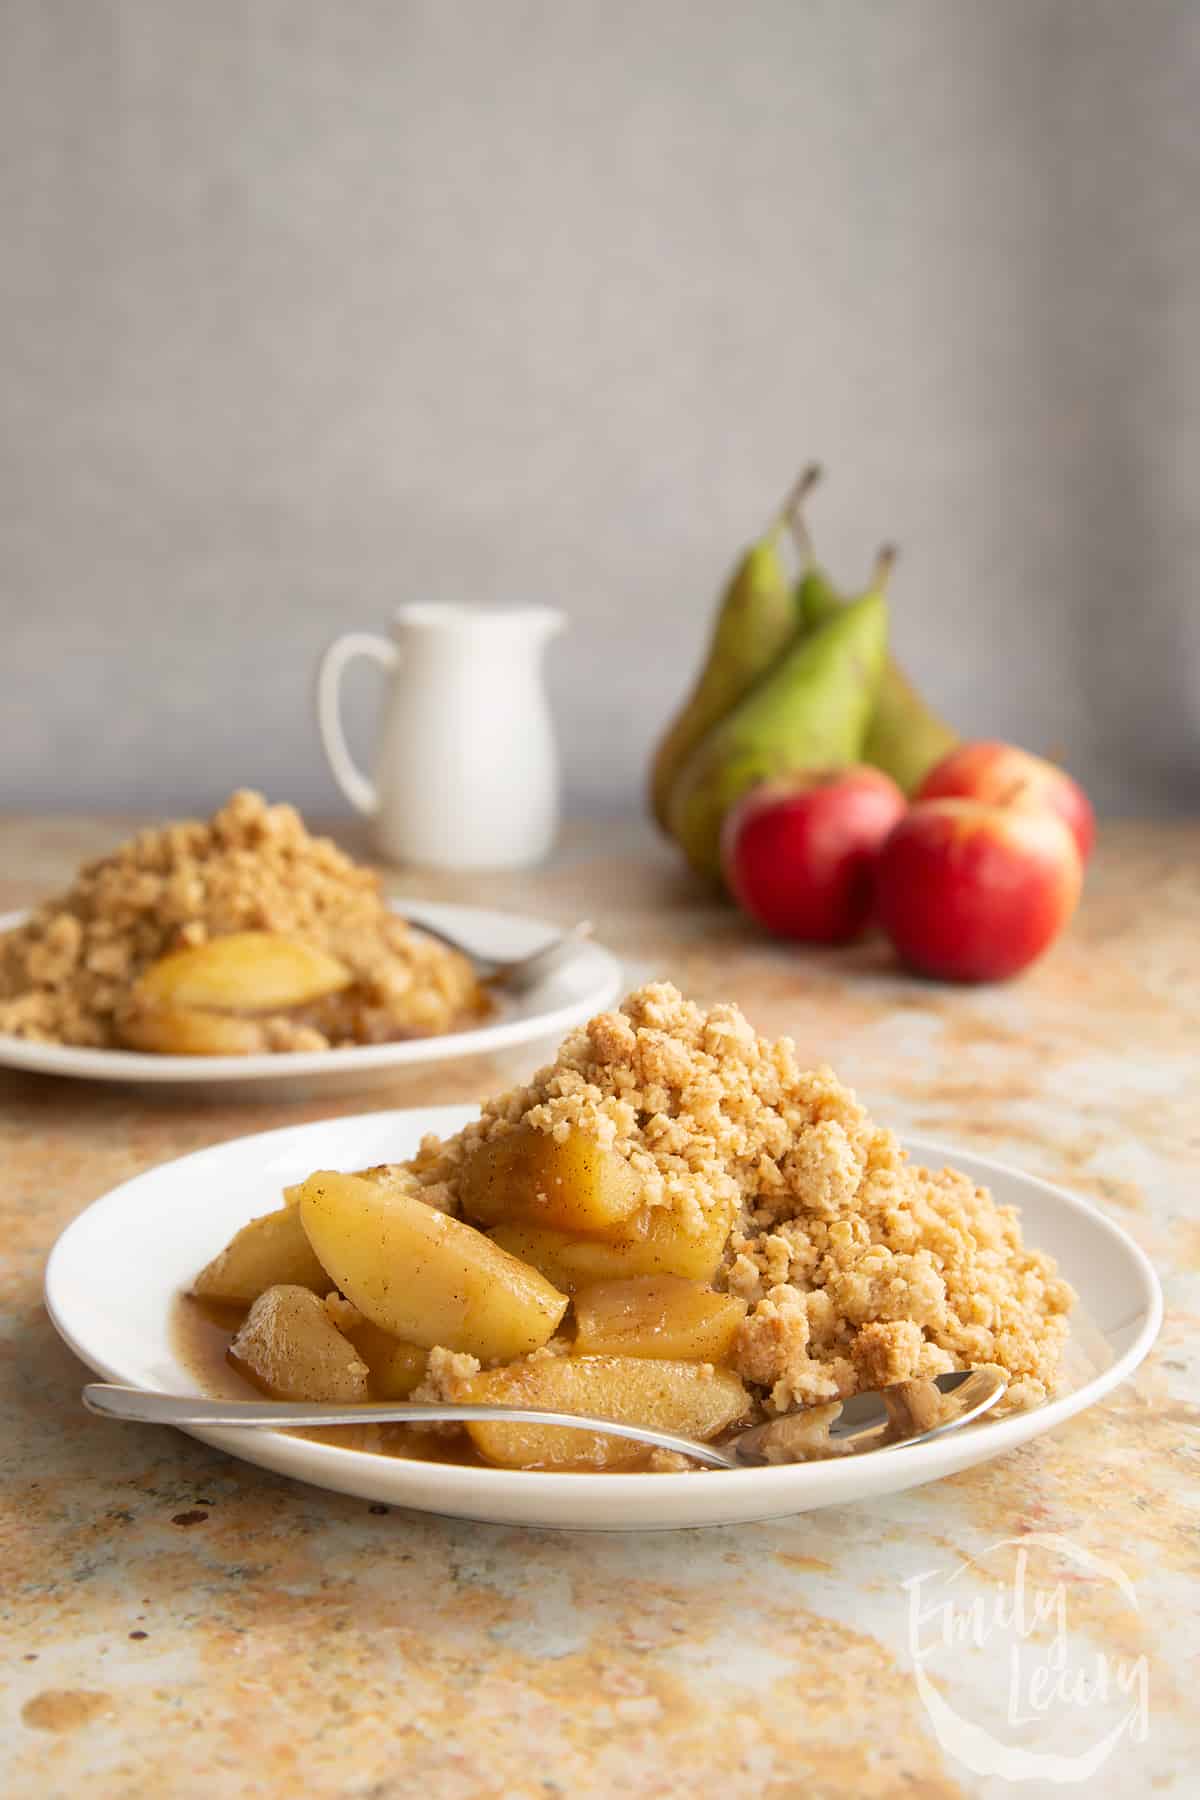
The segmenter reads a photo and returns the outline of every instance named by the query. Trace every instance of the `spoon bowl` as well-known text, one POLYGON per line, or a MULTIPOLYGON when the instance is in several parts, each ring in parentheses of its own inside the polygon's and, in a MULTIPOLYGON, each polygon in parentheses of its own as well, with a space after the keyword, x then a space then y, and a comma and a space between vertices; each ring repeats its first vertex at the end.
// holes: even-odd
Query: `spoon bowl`
POLYGON ((519 993, 537 985, 572 955, 577 947, 591 938, 594 928, 590 920, 580 921, 557 937, 533 951, 515 958, 503 958, 485 955, 448 932, 421 919, 413 919, 414 929, 467 957, 475 966, 482 981, 492 987, 519 993))

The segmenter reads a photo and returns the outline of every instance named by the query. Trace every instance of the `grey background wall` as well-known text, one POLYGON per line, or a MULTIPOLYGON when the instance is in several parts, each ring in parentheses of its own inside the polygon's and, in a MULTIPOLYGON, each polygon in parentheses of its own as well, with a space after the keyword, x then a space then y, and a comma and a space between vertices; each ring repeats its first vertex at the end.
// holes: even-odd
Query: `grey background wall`
MULTIPOLYGON (((240 781, 327 811, 337 802, 308 722, 310 670, 325 639, 349 625, 380 625, 399 599, 552 600, 572 616, 550 664, 569 782, 577 805, 633 805, 648 744, 689 678, 717 582, 804 459, 819 454, 832 472, 814 519, 833 567, 852 581, 885 535, 902 540, 894 635, 903 657, 961 726, 1063 751, 1108 810, 1182 810, 1200 804, 1200 356, 1200 32, 1189 0, 762 0, 743 8, 706 0, 2 0, 0 71, 0 805, 202 807, 240 781)), ((353 695, 369 721, 369 675, 353 695)))

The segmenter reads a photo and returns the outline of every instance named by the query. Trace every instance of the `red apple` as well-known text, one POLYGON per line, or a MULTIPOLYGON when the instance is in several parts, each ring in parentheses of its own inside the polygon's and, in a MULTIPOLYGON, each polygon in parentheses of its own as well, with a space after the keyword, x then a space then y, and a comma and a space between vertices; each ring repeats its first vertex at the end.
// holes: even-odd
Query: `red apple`
POLYGON ((873 907, 873 867, 880 847, 905 810, 906 801, 899 787, 885 773, 864 764, 783 778, 752 788, 730 812, 722 830, 722 860, 727 886, 746 912, 773 933, 802 941, 830 943, 845 942, 863 931, 873 907))
POLYGON ((1082 862, 1072 833, 1057 813, 1034 808, 988 806, 976 800, 951 798, 917 802, 899 823, 882 849, 877 868, 877 917, 904 961, 921 973, 948 980, 970 982, 1006 979, 1023 969, 1048 947, 1073 914, 1082 883, 1082 862))
POLYGON ((970 798, 997 806, 1038 806, 1060 815, 1074 834, 1081 859, 1086 863, 1094 844, 1095 826, 1093 810, 1085 792, 1062 768, 1015 746, 998 741, 984 740, 962 743, 941 760, 924 779, 917 795, 918 801, 955 797, 970 798))

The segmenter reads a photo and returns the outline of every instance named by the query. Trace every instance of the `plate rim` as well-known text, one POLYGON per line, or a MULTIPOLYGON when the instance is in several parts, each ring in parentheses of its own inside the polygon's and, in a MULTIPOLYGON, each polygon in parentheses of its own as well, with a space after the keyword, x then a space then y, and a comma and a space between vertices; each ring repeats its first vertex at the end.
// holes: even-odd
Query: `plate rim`
MULTIPOLYGON (((1129 1376, 1145 1358, 1161 1330, 1164 1303, 1160 1281, 1150 1259, 1129 1233, 1090 1201, 1044 1179, 951 1142, 899 1133, 901 1143, 915 1161, 936 1165, 962 1156, 984 1171, 1018 1179, 1085 1218, 1111 1240, 1139 1277, 1140 1291, 1131 1294, 1131 1310, 1145 1314, 1132 1343, 1081 1386, 1032 1410, 982 1423, 978 1434, 894 1447, 888 1459, 903 1457, 906 1470, 917 1478, 901 1485, 915 1486, 1008 1451, 1094 1405, 1129 1376)), ((349 1485, 332 1477, 385 1464, 394 1481, 396 1471, 436 1472, 449 1513, 471 1518, 470 1504, 504 1506, 522 1496, 542 1507, 566 1500, 564 1527, 571 1528, 569 1496, 611 1499, 615 1513, 642 1495, 634 1512, 643 1512, 651 1498, 680 1493, 675 1474, 507 1470, 385 1457, 266 1430, 256 1434, 276 1452, 271 1461, 256 1458, 257 1465, 332 1491, 362 1493, 361 1481, 349 1485)), ((458 1104, 378 1110, 238 1135, 152 1166, 101 1194, 59 1233, 46 1261, 43 1298, 55 1330, 80 1361, 107 1380, 130 1382, 131 1377, 77 1339, 55 1296, 56 1286, 73 1250, 72 1238, 127 1202, 129 1189, 168 1170, 216 1156, 234 1146, 263 1145, 332 1126, 348 1130, 416 1116, 427 1122, 423 1129, 454 1129, 477 1112, 476 1106, 458 1104)), ((732 1476, 770 1510, 803 1479, 806 1503, 820 1505, 823 1491, 835 1499, 851 1459, 769 1468, 706 1471, 705 1493, 733 1499, 732 1476)), ((236 1428, 184 1428, 188 1434, 243 1461, 244 1438, 236 1428)), ((433 1510, 420 1499, 393 1497, 390 1504, 433 1510)), ((870 1489, 854 1499, 880 1497, 870 1489)))
MULTIPOLYGON (((578 960, 596 964, 585 995, 551 1010, 435 1036, 329 1050, 263 1053, 247 1056, 166 1056, 143 1052, 50 1043, 0 1033, 0 1066, 74 1079, 157 1085, 268 1083, 304 1077, 409 1067, 503 1051, 561 1033, 617 1000, 622 988, 621 964, 614 952, 592 938, 579 945, 578 960)), ((517 922, 552 934, 565 928, 533 915, 446 901, 405 901, 388 897, 388 910, 420 926, 420 915, 451 928, 467 914, 517 922)), ((32 906, 0 914, 0 934, 17 927, 32 915, 32 906)))

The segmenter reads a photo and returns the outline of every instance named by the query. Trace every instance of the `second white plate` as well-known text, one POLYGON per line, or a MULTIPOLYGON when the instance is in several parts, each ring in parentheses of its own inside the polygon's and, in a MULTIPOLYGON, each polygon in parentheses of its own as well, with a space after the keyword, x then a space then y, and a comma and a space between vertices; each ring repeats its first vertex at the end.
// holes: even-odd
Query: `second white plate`
MULTIPOLYGON (((1147 1258, 1125 1233, 1080 1199, 1010 1168, 918 1139, 906 1146, 921 1163, 937 1166, 949 1161, 992 1190, 998 1203, 1018 1206, 1028 1241, 1054 1255, 1081 1298, 1069 1376, 1059 1397, 1035 1411, 980 1422, 930 1442, 817 1464, 686 1474, 574 1474, 470 1467, 368 1454, 269 1430, 196 1429, 192 1435, 252 1463, 320 1486, 407 1508, 509 1524, 582 1529, 636 1529, 740 1523, 880 1496, 932 1481, 1014 1448, 1095 1403, 1135 1368, 1154 1341, 1163 1312, 1158 1281, 1147 1258)), ((321 1167, 353 1168, 412 1155, 425 1132, 448 1134, 476 1115, 474 1107, 441 1107, 358 1115, 242 1137, 152 1169, 97 1200, 59 1237, 46 1270, 46 1303, 57 1330, 86 1364, 107 1380, 173 1392, 199 1391, 176 1349, 171 1320, 177 1295, 241 1224, 279 1204, 280 1188, 321 1167)), ((77 1393, 63 1392, 64 1419, 80 1405, 77 1393)))
MULTIPOLYGON (((573 955, 524 995, 501 999, 497 1014, 477 1026, 439 1036, 315 1052, 215 1057, 176 1057, 36 1042, 0 1034, 0 1065, 80 1079, 141 1085, 226 1099, 243 1089, 271 1098, 292 1087, 307 1095, 395 1082, 397 1072, 442 1061, 500 1052, 553 1038, 614 1002, 622 988, 618 959, 597 943, 584 941, 573 955)), ((554 939, 562 928, 546 921, 447 903, 393 903, 393 910, 419 928, 423 920, 444 929, 484 957, 520 957, 554 939)), ((0 933, 18 926, 28 914, 20 912, 0 916, 0 933)))

